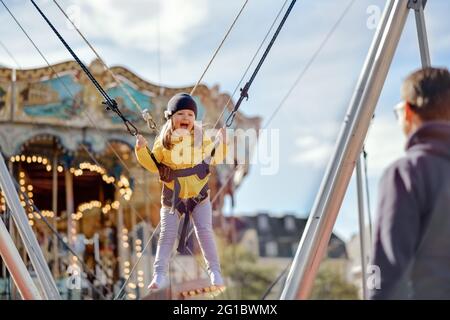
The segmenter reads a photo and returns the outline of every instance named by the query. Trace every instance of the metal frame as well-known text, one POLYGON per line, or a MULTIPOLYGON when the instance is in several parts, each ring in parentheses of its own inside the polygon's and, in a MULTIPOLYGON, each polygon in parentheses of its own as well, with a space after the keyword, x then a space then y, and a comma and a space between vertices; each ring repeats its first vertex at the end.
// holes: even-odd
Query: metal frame
POLYGON ((359 231, 360 243, 361 265, 362 278, 362 291, 364 300, 368 298, 367 275, 367 253, 366 251, 367 247, 366 240, 365 215, 366 214, 365 210, 364 187, 363 177, 364 173, 363 168, 363 163, 361 160, 362 155, 360 155, 357 161, 355 170, 356 172, 357 196, 358 202, 359 231))
POLYGON ((333 155, 329 163, 297 250, 283 290, 280 299, 307 299, 311 291, 316 274, 327 248, 331 233, 355 166, 362 149, 363 144, 391 63, 405 25, 410 7, 420 1, 417 16, 419 41, 423 63, 429 60, 428 48, 423 13, 424 2, 420 0, 407 1, 403 0, 388 0, 370 48, 341 129, 333 155))
MULTIPOLYGON (((7 204, 11 211, 11 214, 17 227, 20 236, 26 249, 31 262, 36 273, 40 284, 42 297, 43 299, 57 300, 61 299, 55 282, 33 231, 28 222, 28 219, 23 207, 21 206, 19 197, 14 186, 12 179, 6 165, 2 154, 0 152, 0 187, 4 192, 7 204)), ((15 281, 17 286, 21 285, 21 294, 34 291, 28 279, 23 271, 16 273, 15 281)), ((13 263, 8 266, 10 273, 15 272, 14 267, 20 265, 15 256, 14 249, 10 244, 2 247, 2 255, 4 254, 11 257, 15 257, 13 263)), ((0 228, 1 237, 7 240, 11 238, 6 228, 0 228)), ((32 297, 39 297, 33 294, 32 297)))
POLYGON ((40 300, 41 296, 30 275, 9 233, 2 219, 0 217, 0 254, 11 276, 21 295, 24 300, 40 300))

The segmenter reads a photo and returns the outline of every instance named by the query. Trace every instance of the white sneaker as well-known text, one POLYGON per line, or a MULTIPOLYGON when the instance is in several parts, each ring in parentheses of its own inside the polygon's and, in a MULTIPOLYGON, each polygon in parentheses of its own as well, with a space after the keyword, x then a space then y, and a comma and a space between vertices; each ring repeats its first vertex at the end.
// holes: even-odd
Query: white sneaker
POLYGON ((225 286, 220 271, 210 271, 209 273, 211 284, 212 286, 221 287, 225 286))
POLYGON ((151 290, 159 290, 165 288, 169 285, 169 282, 167 276, 163 274, 158 274, 154 275, 152 280, 148 287, 147 288, 151 290))

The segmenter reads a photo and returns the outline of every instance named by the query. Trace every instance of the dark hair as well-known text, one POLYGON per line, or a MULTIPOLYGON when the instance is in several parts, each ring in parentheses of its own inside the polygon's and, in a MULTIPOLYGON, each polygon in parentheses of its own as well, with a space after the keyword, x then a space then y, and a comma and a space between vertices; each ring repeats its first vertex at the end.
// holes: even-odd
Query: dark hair
POLYGON ((411 107, 412 111, 425 121, 439 120, 450 121, 450 72, 445 68, 434 68, 430 67, 416 71, 411 74, 404 80, 401 93, 403 98, 411 107))

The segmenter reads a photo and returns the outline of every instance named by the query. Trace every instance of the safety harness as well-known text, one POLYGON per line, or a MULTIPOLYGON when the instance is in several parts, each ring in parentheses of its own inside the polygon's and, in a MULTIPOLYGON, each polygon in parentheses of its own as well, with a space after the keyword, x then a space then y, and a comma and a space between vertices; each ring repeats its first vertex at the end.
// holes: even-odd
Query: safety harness
POLYGON ((173 169, 158 161, 148 147, 146 147, 147 152, 148 152, 158 169, 161 181, 168 183, 174 181, 174 186, 173 191, 164 184, 162 188, 162 203, 171 208, 171 213, 174 214, 177 210, 181 215, 185 215, 177 250, 180 254, 185 250, 187 241, 186 237, 192 213, 197 205, 208 197, 209 193, 209 186, 207 182, 197 196, 185 199, 181 199, 179 195, 181 188, 179 180, 180 177, 186 177, 195 175, 202 180, 211 172, 209 167, 211 158, 215 155, 215 147, 210 155, 200 163, 190 168, 180 169, 173 169))

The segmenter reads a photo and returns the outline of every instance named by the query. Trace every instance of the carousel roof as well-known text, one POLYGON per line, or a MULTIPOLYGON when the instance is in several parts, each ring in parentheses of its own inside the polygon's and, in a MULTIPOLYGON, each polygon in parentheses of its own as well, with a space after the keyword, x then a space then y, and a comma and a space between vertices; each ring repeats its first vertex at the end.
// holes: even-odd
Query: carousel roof
MULTIPOLYGON (((81 144, 87 145, 93 153, 103 153, 109 141, 119 141, 132 146, 135 139, 127 133, 119 118, 113 113, 106 111, 100 96, 75 61, 68 61, 53 65, 52 68, 46 67, 31 69, 15 70, 7 68, 0 68, 0 120, 3 124, 0 128, 0 145, 3 153, 7 156, 18 154, 26 142, 38 136, 56 136, 64 148, 69 152, 75 153, 81 144), (54 75, 53 70, 59 75, 54 75)), ((137 126, 140 131, 152 136, 141 116, 141 112, 130 98, 134 99, 142 109, 147 109, 159 126, 164 122, 163 111, 168 100, 177 92, 190 92, 193 87, 183 87, 175 88, 158 86, 143 79, 123 66, 112 67, 111 71, 120 79, 129 95, 122 90, 97 59, 90 64, 89 69, 111 97, 117 101, 121 112, 137 126)), ((209 88, 205 85, 199 85, 196 90, 195 98, 199 109, 199 119, 206 123, 215 123, 230 97, 227 93, 219 93, 219 86, 209 88)), ((257 117, 247 117, 238 111, 234 126, 238 128, 250 128, 259 129, 261 119, 257 117)), ((225 119, 234 106, 232 100, 221 119, 225 119)))

